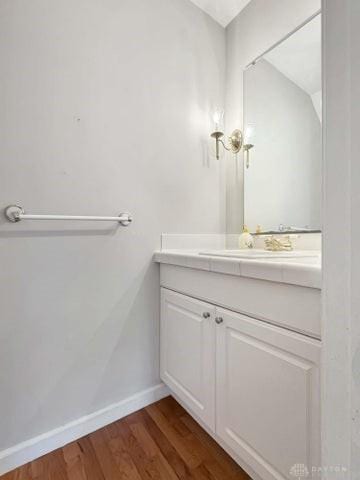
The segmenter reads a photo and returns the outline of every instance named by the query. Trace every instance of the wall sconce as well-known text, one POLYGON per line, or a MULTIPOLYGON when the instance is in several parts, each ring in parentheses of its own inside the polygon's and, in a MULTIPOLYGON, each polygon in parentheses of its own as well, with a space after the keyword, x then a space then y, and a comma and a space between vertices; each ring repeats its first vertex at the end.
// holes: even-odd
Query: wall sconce
POLYGON ((216 157, 219 161, 220 155, 220 143, 226 151, 230 151, 235 154, 239 153, 242 147, 243 143, 243 136, 241 130, 237 129, 233 131, 231 135, 228 139, 229 143, 228 147, 222 139, 225 135, 223 131, 222 125, 224 113, 223 111, 218 111, 214 113, 213 119, 215 126, 215 131, 210 136, 215 139, 216 143, 216 157))
POLYGON ((254 147, 253 141, 254 143, 254 127, 252 126, 247 126, 245 133, 244 145, 243 147, 245 154, 245 160, 246 168, 248 169, 250 165, 250 155, 249 151, 254 147))
POLYGON ((229 146, 227 147, 222 139, 224 133, 220 131, 216 131, 211 134, 211 138, 215 138, 216 142, 216 157, 219 161, 220 155, 220 145, 221 143, 225 150, 233 152, 235 154, 239 153, 243 144, 243 139, 242 132, 238 129, 233 131, 230 137, 228 138, 229 142, 229 146))
POLYGON ((249 143, 245 143, 243 147, 244 149, 246 160, 245 159, 246 168, 248 169, 250 165, 250 157, 249 153, 250 149, 254 147, 254 145, 249 143))

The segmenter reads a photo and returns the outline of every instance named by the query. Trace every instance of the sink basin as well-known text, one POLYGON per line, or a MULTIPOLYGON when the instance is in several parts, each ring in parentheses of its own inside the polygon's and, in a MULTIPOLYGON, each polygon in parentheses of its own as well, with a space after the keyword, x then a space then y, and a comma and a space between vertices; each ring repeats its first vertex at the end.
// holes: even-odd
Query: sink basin
POLYGON ((199 252, 199 255, 203 255, 221 257, 243 258, 246 259, 283 259, 304 258, 314 257, 318 259, 320 255, 319 252, 311 251, 300 250, 296 251, 283 251, 275 252, 258 249, 250 249, 246 250, 210 250, 202 252, 199 252))

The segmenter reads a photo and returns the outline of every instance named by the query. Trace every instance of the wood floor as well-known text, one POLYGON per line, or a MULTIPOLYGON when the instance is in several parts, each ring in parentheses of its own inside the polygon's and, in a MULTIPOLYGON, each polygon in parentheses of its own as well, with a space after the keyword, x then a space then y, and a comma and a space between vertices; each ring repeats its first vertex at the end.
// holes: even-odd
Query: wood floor
POLYGON ((1 477, 0 480, 113 480, 117 479, 122 480, 249 480, 248 476, 186 412, 172 397, 168 397, 148 407, 30 463, 1 477))

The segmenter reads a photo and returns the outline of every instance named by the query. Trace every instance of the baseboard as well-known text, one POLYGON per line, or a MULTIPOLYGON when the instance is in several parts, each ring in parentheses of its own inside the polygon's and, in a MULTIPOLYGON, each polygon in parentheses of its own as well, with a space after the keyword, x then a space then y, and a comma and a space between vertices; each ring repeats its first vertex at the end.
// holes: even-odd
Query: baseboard
POLYGON ((150 388, 100 410, 71 422, 65 425, 21 443, 0 452, 0 476, 12 470, 82 437, 126 416, 159 400, 169 395, 169 390, 164 384, 160 384, 150 388))

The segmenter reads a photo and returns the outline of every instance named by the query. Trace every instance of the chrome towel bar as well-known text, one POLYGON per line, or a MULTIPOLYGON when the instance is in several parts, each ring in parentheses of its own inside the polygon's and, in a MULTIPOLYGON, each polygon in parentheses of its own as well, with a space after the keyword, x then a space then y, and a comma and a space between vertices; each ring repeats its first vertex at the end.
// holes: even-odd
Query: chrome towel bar
POLYGON ((5 208, 5 215, 8 220, 13 223, 19 222, 23 220, 58 220, 81 221, 113 221, 118 223, 123 226, 128 226, 132 223, 133 219, 130 213, 122 213, 118 216, 104 217, 106 216, 78 216, 56 215, 39 215, 27 214, 21 206, 15 205, 10 205, 5 208))

